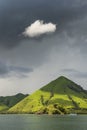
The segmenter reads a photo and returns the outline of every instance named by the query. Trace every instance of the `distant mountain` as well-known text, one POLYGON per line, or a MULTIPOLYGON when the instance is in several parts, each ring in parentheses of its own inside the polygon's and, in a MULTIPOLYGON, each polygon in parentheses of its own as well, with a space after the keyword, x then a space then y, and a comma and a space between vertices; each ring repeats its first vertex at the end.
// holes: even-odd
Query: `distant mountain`
MULTIPOLYGON (((21 93, 17 94, 13 96, 4 96, 6 97, 1 96, 0 99, 0 104, 3 104, 5 106, 7 106, 9 108, 13 106, 23 99, 28 96, 27 94, 25 95, 21 93)), ((2 106, 2 105, 1 105, 1 106, 2 106)))
POLYGON ((58 114, 75 113, 87 113, 87 91, 83 89, 83 88, 72 81, 63 76, 62 76, 57 79, 51 82, 45 86, 38 90, 34 93, 32 95, 28 96, 21 101, 17 104, 11 108, 10 108, 8 112, 11 113, 29 113, 48 114, 58 114))

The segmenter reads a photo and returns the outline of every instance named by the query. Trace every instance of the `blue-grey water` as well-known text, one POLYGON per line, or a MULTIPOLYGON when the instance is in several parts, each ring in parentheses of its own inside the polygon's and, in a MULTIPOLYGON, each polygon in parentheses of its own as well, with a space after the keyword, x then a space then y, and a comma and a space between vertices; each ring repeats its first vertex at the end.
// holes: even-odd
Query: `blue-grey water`
POLYGON ((46 115, 0 115, 0 130, 87 130, 87 117, 86 115, 70 116, 71 115, 64 116, 46 115))

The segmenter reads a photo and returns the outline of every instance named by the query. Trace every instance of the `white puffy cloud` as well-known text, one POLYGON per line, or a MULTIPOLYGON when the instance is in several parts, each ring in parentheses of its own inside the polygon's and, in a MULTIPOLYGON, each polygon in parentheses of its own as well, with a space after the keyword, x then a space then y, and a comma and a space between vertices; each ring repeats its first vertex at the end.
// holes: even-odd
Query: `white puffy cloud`
POLYGON ((47 34, 52 33, 56 31, 56 24, 50 23, 52 22, 48 23, 44 23, 44 21, 42 20, 38 20, 36 21, 26 28, 25 27, 25 31, 23 33, 24 36, 29 37, 33 37, 31 38, 36 37, 37 37, 43 34, 47 34))

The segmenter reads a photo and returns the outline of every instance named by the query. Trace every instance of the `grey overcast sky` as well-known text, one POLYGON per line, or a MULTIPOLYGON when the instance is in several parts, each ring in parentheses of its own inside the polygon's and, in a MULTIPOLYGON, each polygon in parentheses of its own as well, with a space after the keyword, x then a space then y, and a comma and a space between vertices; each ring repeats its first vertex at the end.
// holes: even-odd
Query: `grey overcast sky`
POLYGON ((52 80, 62 75, 67 77, 80 85, 86 89, 87 89, 87 0, 0 0, 0 95, 12 95, 20 92, 25 93, 31 93, 38 89, 52 80))

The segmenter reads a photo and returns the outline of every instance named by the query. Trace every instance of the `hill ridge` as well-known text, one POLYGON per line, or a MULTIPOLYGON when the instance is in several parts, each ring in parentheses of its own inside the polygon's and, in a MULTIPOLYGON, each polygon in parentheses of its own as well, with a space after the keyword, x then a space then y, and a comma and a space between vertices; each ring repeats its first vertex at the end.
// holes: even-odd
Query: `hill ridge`
MULTIPOLYGON (((19 93, 15 95, 12 95, 12 96, 0 96, 0 104, 3 104, 3 106, 7 106, 7 108, 9 108, 15 105, 16 104, 20 101, 29 95, 28 94, 22 94, 22 93, 19 93)), ((2 105, 1 106, 2 106, 2 105)))
POLYGON ((9 110, 8 112, 11 113, 40 113, 57 114, 64 114, 74 112, 78 113, 87 112, 87 92, 79 85, 78 85, 72 81, 67 78, 63 76, 60 77, 41 88, 29 96, 27 97, 17 104, 10 109, 9 110))

